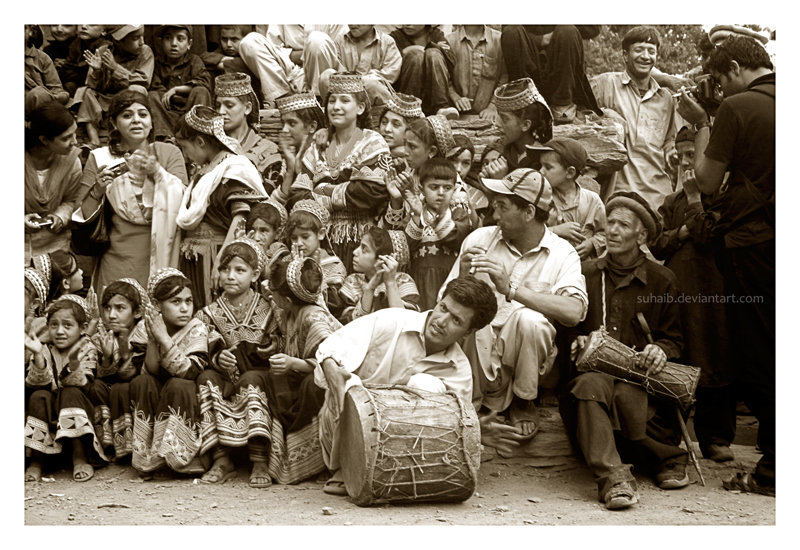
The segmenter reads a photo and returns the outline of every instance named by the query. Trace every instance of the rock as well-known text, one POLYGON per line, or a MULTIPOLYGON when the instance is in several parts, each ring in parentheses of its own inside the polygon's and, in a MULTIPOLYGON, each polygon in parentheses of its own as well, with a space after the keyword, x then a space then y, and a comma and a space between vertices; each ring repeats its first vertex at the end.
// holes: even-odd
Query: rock
POLYGON ((540 498, 536 497, 531 497, 527 499, 529 502, 536 503, 540 503, 544 501, 540 498))
POLYGON ((348 522, 344 523, 344 526, 351 526, 354 524, 351 522, 348 522))
POLYGON ((508 512, 512 509, 509 506, 505 505, 499 505, 493 510, 496 511, 501 512, 503 513, 508 512))
POLYGON ((443 522, 447 522, 448 520, 445 518, 437 518, 436 517, 437 521, 443 522))
POLYGON ((61 497, 65 496, 64 494, 52 493, 50 493, 49 496, 56 497, 61 497))
POLYGON ((324 515, 328 516, 333 515, 333 509, 329 507, 323 507, 322 510, 323 515, 324 515))
POLYGON ((169 513, 168 514, 164 513, 166 514, 162 514, 162 517, 169 518, 169 517, 173 517, 173 514, 169 513))
POLYGON ((218 504, 216 503, 212 503, 214 504, 210 504, 212 505, 209 507, 213 509, 218 507, 218 504))

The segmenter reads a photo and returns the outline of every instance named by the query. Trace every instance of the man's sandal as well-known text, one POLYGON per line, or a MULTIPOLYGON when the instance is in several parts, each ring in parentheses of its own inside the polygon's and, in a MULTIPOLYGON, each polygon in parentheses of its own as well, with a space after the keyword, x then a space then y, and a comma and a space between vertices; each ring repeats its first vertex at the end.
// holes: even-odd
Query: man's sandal
POLYGON ((214 466, 200 478, 200 482, 206 484, 223 484, 227 481, 236 477, 237 473, 234 467, 232 465, 230 470, 226 472, 224 468, 220 465, 214 466))
POLYGON ((341 471, 342 470, 337 470, 329 480, 325 484, 323 488, 323 493, 339 496, 347 496, 347 492, 341 471))
POLYGON ((528 434, 521 437, 525 438, 521 442, 527 442, 534 438, 538 432, 540 427, 540 420, 538 410, 533 401, 528 401, 525 408, 521 408, 515 403, 512 404, 509 410, 509 418, 511 426, 519 427, 521 432, 521 423, 526 422, 533 422, 535 425, 534 429, 528 434))
POLYGON ((775 497, 775 487, 766 486, 759 484, 751 473, 737 472, 732 477, 727 480, 723 481, 723 488, 730 491, 739 491, 749 493, 754 493, 772 497, 775 497))

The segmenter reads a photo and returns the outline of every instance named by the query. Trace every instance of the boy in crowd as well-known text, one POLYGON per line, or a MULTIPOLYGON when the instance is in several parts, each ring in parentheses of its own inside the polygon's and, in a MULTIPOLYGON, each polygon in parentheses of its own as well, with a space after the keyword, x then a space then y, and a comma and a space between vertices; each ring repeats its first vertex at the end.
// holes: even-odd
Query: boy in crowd
POLYGON ((42 31, 38 25, 25 25, 25 108, 26 114, 45 102, 56 101, 64 105, 69 99, 69 95, 63 88, 52 60, 44 53, 37 48, 42 42, 42 31))
POLYGON ((84 54, 88 52, 95 53, 101 45, 110 45, 109 41, 105 39, 106 29, 104 25, 78 25, 76 40, 71 41, 68 55, 59 73, 64 89, 73 97, 78 88, 84 86, 89 66, 84 54))
POLYGON ((77 36, 77 25, 52 25, 49 27, 52 40, 42 50, 50 57, 58 72, 63 67, 69 54, 70 46, 77 36))
MULTIPOLYGON (((219 27, 219 41, 217 46, 214 50, 200 54, 200 58, 204 63, 210 75, 214 78, 228 72, 248 72, 228 69, 229 64, 238 58, 241 63, 239 51, 239 47, 242 40, 251 30, 251 25, 223 25, 219 27)), ((260 83, 256 82, 254 87, 258 90, 260 83)), ((252 81, 254 76, 250 75, 252 81)))
POLYGON ((583 188, 577 183, 577 179, 585 170, 588 154, 579 141, 569 138, 554 138, 541 148, 543 152, 540 159, 542 165, 541 172, 550 184, 553 190, 554 208, 551 212, 547 225, 552 232, 570 242, 575 248, 582 261, 602 256, 605 251, 605 229, 606 221, 605 208, 599 196, 592 191, 583 188))
POLYGON ((210 75, 200 57, 189 52, 192 42, 192 25, 162 25, 155 31, 162 44, 162 52, 156 56, 155 70, 149 94, 155 139, 163 139, 172 136, 172 128, 179 117, 196 105, 212 105, 211 90, 212 84, 210 75))
POLYGON ((390 33, 402 55, 402 63, 400 73, 394 87, 399 92, 421 98, 424 115, 441 114, 451 119, 458 118, 458 110, 449 106, 448 92, 455 60, 453 53, 441 30, 431 25, 402 25, 390 33))

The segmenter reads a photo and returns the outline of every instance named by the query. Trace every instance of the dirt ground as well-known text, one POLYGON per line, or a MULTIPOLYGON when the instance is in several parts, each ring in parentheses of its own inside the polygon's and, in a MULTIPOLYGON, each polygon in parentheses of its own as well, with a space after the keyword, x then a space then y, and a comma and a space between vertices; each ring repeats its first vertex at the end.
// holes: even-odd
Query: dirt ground
POLYGON ((25 484, 24 525, 184 525, 391 526, 454 525, 458 526, 589 525, 776 525, 776 498, 732 492, 722 489, 722 480, 739 468, 752 468, 759 456, 752 446, 733 445, 736 461, 722 464, 700 459, 707 487, 701 487, 697 474, 690 469, 691 484, 682 490, 666 491, 658 489, 649 478, 637 475, 640 503, 627 510, 610 512, 597 500, 595 486, 588 470, 572 458, 552 467, 534 467, 524 458, 504 459, 496 455, 481 465, 477 493, 463 504, 427 503, 358 507, 347 498, 323 494, 322 483, 313 480, 293 486, 273 486, 267 489, 253 489, 248 486, 249 472, 243 467, 238 469, 238 477, 220 486, 200 484, 191 479, 176 479, 142 482, 132 468, 112 465, 97 471, 93 479, 85 483, 73 482, 69 471, 46 472, 45 477, 53 480, 25 484))

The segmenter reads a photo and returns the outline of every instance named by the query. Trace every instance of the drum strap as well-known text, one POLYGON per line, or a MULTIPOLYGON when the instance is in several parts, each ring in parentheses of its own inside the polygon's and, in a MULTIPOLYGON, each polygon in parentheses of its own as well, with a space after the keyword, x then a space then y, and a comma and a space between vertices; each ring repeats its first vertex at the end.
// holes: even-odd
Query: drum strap
POLYGON ((602 299, 603 319, 602 330, 606 331, 607 320, 606 303, 606 294, 605 275, 605 271, 601 269, 601 289, 602 299))

